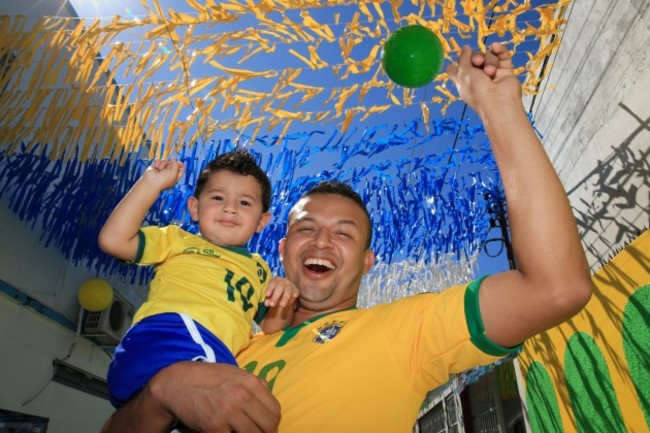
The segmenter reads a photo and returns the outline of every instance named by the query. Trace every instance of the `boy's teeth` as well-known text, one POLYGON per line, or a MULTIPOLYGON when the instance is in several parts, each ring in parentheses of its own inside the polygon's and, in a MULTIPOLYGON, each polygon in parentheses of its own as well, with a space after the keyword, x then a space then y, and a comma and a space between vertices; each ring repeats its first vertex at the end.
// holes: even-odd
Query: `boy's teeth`
POLYGON ((313 265, 317 265, 326 267, 332 270, 336 269, 336 267, 334 264, 327 260, 310 258, 310 259, 305 260, 304 265, 306 266, 313 265))

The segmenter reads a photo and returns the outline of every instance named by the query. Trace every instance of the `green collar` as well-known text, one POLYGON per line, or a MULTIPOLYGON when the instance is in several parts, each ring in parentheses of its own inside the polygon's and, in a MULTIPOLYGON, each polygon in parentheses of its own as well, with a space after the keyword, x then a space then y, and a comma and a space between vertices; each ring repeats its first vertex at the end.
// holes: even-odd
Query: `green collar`
POLYGON ((320 319, 329 315, 339 313, 339 312, 357 309, 356 305, 345 309, 322 314, 314 317, 303 322, 302 323, 284 330, 283 334, 278 341, 275 346, 277 347, 281 347, 287 344, 300 330, 314 322, 320 319))

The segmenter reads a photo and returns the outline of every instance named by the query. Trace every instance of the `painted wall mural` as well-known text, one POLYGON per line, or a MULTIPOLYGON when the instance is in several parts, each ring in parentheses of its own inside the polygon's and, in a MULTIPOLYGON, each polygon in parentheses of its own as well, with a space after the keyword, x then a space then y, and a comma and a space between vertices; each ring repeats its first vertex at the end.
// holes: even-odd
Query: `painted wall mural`
POLYGON ((592 277, 595 288, 594 295, 585 309, 572 319, 559 326, 528 341, 520 357, 525 386, 526 401, 532 430, 537 433, 562 432, 601 433, 624 432, 646 432, 650 430, 650 322, 650 231, 646 230, 592 277))

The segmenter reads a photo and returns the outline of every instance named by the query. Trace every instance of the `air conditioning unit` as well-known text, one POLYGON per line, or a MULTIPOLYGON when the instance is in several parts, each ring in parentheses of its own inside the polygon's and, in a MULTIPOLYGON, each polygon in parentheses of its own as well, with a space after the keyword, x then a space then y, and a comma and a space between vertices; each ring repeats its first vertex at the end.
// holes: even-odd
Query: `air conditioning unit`
POLYGON ((121 338, 131 325, 134 312, 134 308, 123 298, 116 293, 114 293, 113 299, 108 308, 98 312, 85 311, 85 315, 83 323, 83 335, 92 339, 102 346, 116 346, 119 342, 121 338))

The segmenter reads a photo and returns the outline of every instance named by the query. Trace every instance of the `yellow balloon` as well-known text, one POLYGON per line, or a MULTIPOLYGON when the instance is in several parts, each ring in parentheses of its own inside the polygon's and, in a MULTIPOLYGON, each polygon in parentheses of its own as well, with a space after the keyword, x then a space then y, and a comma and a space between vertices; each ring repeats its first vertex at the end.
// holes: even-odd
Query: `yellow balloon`
POLYGON ((109 283, 102 279, 94 278, 83 283, 78 292, 78 298, 79 302, 84 309, 93 312, 101 311, 107 308, 111 303, 113 299, 113 290, 109 283))

